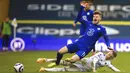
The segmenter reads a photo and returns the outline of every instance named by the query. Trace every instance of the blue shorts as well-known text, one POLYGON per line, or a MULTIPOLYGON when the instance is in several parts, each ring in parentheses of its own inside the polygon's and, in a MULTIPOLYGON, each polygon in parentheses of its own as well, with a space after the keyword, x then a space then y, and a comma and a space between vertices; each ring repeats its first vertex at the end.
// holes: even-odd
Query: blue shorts
POLYGON ((72 43, 72 44, 67 45, 68 51, 68 53, 76 53, 80 58, 81 59, 85 57, 91 50, 88 48, 83 49, 85 48, 79 48, 77 44, 76 43, 72 43))

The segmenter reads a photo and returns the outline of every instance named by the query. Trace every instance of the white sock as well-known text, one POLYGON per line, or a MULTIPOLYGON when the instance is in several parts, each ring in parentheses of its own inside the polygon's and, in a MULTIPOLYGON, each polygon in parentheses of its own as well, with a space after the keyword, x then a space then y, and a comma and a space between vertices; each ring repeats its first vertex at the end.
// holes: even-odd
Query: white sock
POLYGON ((67 40, 67 45, 70 44, 72 44, 72 40, 70 39, 67 40))
POLYGON ((55 59, 46 59, 46 62, 55 62, 57 60, 55 59))

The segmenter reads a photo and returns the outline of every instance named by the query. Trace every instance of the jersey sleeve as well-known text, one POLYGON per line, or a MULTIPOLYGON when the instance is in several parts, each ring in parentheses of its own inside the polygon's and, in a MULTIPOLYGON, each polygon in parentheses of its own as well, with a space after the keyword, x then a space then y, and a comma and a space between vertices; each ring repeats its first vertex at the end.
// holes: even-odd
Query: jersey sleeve
POLYGON ((120 70, 113 66, 110 61, 106 61, 106 66, 110 68, 111 69, 116 72, 120 72, 120 70))
POLYGON ((102 34, 106 43, 106 44, 109 49, 110 45, 110 42, 108 36, 106 32, 106 30, 107 29, 103 28, 102 34))
POLYGON ((74 22, 75 23, 77 23, 80 18, 81 15, 83 10, 85 7, 81 6, 80 5, 80 9, 76 18, 74 22))

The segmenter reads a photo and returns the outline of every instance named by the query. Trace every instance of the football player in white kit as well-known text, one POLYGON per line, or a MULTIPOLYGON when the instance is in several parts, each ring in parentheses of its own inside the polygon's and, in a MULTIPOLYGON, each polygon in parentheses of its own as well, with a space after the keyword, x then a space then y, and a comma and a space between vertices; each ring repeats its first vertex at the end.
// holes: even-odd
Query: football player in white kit
MULTIPOLYGON (((40 72, 48 71, 53 72, 63 71, 61 72, 69 71, 76 71, 74 72, 78 71, 82 72, 91 71, 96 72, 96 69, 102 67, 106 66, 110 68, 111 69, 116 72, 120 72, 121 71, 112 65, 110 60, 111 60, 117 56, 117 53, 112 50, 110 51, 106 54, 102 52, 99 52, 92 56, 88 58, 84 58, 79 61, 75 62, 76 63, 71 63, 66 60, 61 60, 60 63, 62 65, 67 66, 69 67, 57 68, 47 68, 41 67, 39 71, 40 72)), ((54 62, 57 60, 53 59, 40 58, 36 61, 39 63, 48 62, 54 62)))

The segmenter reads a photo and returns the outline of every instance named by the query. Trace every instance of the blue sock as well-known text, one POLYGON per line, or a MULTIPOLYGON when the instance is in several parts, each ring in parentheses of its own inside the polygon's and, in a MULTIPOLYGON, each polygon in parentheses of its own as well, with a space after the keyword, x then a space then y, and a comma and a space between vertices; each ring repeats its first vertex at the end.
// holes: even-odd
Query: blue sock
POLYGON ((56 56, 57 60, 56 61, 56 65, 59 65, 61 58, 62 60, 63 54, 60 54, 58 51, 57 53, 57 58, 56 56))

